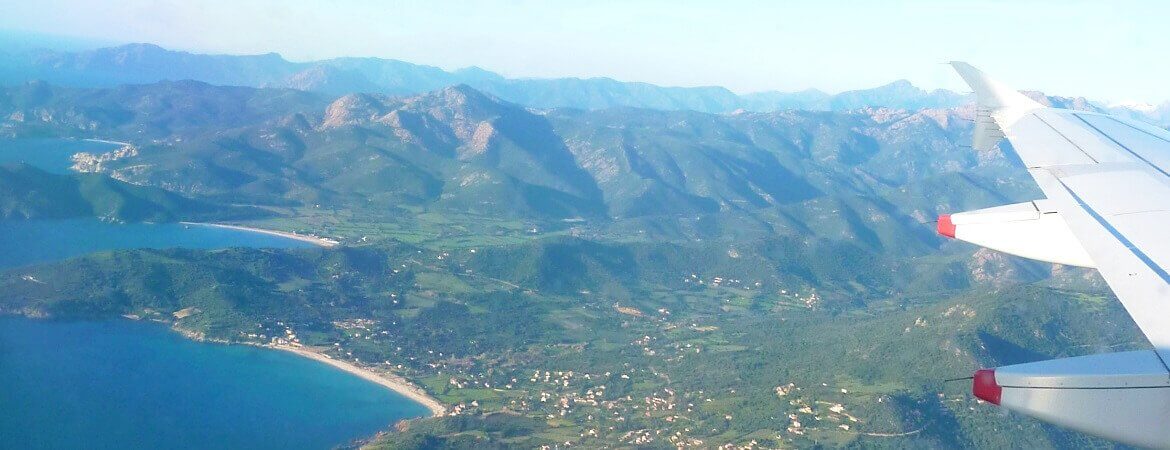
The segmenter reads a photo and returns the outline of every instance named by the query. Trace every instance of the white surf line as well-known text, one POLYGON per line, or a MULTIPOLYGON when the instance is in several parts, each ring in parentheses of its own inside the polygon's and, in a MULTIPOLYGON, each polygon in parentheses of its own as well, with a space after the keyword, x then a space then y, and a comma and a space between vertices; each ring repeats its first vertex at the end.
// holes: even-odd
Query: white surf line
POLYGON ((126 142, 108 140, 89 138, 84 138, 83 141, 103 143, 111 144, 115 144, 123 146, 130 146, 133 144, 126 142))
POLYGON ((278 236, 309 243, 327 248, 335 247, 341 243, 333 239, 309 235, 305 235, 289 232, 235 225, 212 223, 190 222, 179 222, 180 224, 237 230, 264 234, 278 236))

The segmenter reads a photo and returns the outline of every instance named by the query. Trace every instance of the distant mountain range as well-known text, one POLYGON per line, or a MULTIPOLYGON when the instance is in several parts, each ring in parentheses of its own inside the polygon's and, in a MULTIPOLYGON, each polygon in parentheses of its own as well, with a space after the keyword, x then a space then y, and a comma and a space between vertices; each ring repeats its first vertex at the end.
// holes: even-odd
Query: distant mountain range
POLYGON ((309 62, 291 62, 274 53, 258 55, 208 55, 168 50, 152 44, 131 44, 122 46, 82 51, 18 50, 0 54, 0 83, 11 85, 37 80, 73 87, 108 87, 124 84, 144 84, 162 81, 196 80, 216 85, 262 87, 283 87, 332 95, 355 93, 377 93, 391 95, 412 95, 460 84, 467 85, 505 100, 531 107, 597 109, 622 106, 666 110, 690 110, 714 113, 724 113, 742 110, 762 112, 791 109, 814 110, 843 110, 871 107, 910 109, 954 107, 963 103, 967 97, 947 90, 924 91, 903 80, 870 89, 844 92, 834 95, 815 90, 788 93, 775 91, 738 95, 722 87, 665 87, 639 82, 624 82, 606 78, 510 79, 480 68, 472 67, 449 72, 436 67, 380 58, 340 58, 309 62))
MULTIPOLYGON (((223 86, 288 88, 331 96, 359 93, 411 96, 461 84, 514 103, 533 108, 571 108, 591 110, 620 107, 724 113, 739 111, 766 112, 785 110, 840 111, 882 107, 909 110, 956 107, 973 101, 970 96, 943 89, 927 91, 901 79, 879 87, 830 94, 814 89, 796 92, 770 91, 738 95, 723 87, 665 87, 643 82, 625 82, 607 78, 508 78, 476 66, 453 71, 391 59, 346 57, 307 62, 289 62, 276 53, 256 55, 211 55, 169 50, 152 44, 130 44, 113 47, 75 51, 19 48, 0 50, 0 85, 20 85, 35 79, 69 87, 110 87, 127 84, 148 84, 163 81, 193 80, 223 86)), ((1157 105, 1133 102, 1099 103, 1080 98, 1063 98, 1062 105, 1118 113, 1165 126, 1170 125, 1170 102, 1157 105)))

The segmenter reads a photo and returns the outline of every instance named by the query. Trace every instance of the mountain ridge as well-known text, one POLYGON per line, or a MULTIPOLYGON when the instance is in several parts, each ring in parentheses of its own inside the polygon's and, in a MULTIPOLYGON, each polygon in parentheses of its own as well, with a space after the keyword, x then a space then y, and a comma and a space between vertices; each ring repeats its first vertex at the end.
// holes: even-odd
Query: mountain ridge
POLYGON ((159 187, 211 202, 302 208, 347 209, 380 216, 405 208, 561 225, 567 219, 591 221, 589 228, 602 233, 642 233, 649 224, 655 235, 693 238, 806 232, 854 238, 872 247, 920 248, 934 244, 912 229, 944 208, 971 208, 989 206, 1028 191, 1026 184, 992 181, 1024 176, 999 151, 982 155, 956 145, 970 132, 970 108, 911 111, 875 108, 838 112, 796 111, 724 114, 631 108, 534 110, 460 84, 407 98, 378 94, 349 94, 334 99, 290 89, 221 87, 189 81, 99 89, 64 88, 35 83, 0 91, 0 134, 14 137, 53 135, 78 138, 100 128, 108 138, 136 142, 138 154, 102 163, 99 172, 137 184, 159 187), (901 192, 927 181, 970 192, 939 206, 923 191, 901 192), (997 195, 978 186, 997 183, 997 195))
MULTIPOLYGON (((19 48, 0 53, 0 85, 17 85, 36 80, 72 87, 112 87, 124 84, 149 84, 161 81, 197 80, 213 85, 295 89, 330 96, 354 93, 377 93, 398 96, 411 96, 462 83, 509 101, 535 108, 573 108, 590 110, 617 107, 633 107, 666 110, 691 110, 710 113, 733 113, 737 111, 766 112, 785 110, 837 111, 883 107, 909 110, 954 108, 971 101, 971 96, 944 89, 924 90, 903 79, 870 88, 847 90, 834 95, 812 88, 793 92, 767 91, 738 94, 719 86, 674 87, 634 81, 620 81, 608 77, 512 78, 475 66, 451 70, 393 59, 373 57, 341 57, 305 62, 288 61, 276 52, 250 55, 205 54, 171 50, 149 43, 134 43, 117 46, 71 51, 36 48, 19 48)), ((1081 98, 1068 98, 1070 107, 1106 111, 1170 127, 1170 102, 1148 104, 1137 102, 1096 102, 1081 98)))
POLYGON ((788 109, 838 110, 870 106, 909 109, 956 106, 966 98, 949 91, 925 91, 896 82, 873 88, 830 94, 815 90, 788 93, 776 91, 759 92, 739 95, 719 86, 671 87, 642 82, 621 81, 606 77, 576 78, 508 78, 478 67, 468 67, 452 71, 398 60, 369 57, 345 57, 305 62, 292 62, 275 53, 252 55, 211 55, 169 50, 153 44, 139 43, 77 52, 45 50, 19 52, 9 55, 6 62, 0 62, 0 83, 12 84, 41 79, 57 84, 79 87, 108 87, 120 84, 142 84, 168 80, 194 79, 212 84, 257 87, 284 87, 333 95, 361 92, 397 95, 413 95, 457 84, 466 84, 513 102, 539 108, 569 107, 583 109, 599 109, 618 106, 725 113, 737 110, 768 111, 788 109))
POLYGON ((52 174, 24 164, 0 164, 0 220, 45 219, 57 219, 93 216, 106 220, 122 222, 196 220, 234 220, 260 218, 271 214, 252 208, 220 206, 184 197, 156 187, 138 186, 95 173, 66 174, 52 174))

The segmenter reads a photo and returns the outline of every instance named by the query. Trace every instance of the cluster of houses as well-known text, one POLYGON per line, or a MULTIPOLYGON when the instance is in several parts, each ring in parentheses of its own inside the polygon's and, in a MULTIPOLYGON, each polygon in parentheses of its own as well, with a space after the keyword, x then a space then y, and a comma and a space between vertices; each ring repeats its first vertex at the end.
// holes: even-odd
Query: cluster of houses
MULTIPOLYGON (((814 411, 813 406, 802 398, 796 397, 789 400, 790 406, 795 407, 796 411, 788 415, 789 425, 785 430, 794 435, 804 435, 809 426, 801 422, 802 414, 806 419, 810 418, 815 422, 828 421, 837 423, 837 428, 847 432, 851 429, 851 425, 840 422, 848 421, 853 423, 860 422, 857 418, 847 413, 842 403, 819 401, 813 402, 820 408, 827 406, 828 413, 814 411)), ((802 390, 793 383, 777 386, 774 391, 778 397, 785 398, 802 390)), ((848 389, 841 388, 841 394, 848 394, 848 389)), ((828 387, 827 383, 822 383, 822 387, 828 387)))

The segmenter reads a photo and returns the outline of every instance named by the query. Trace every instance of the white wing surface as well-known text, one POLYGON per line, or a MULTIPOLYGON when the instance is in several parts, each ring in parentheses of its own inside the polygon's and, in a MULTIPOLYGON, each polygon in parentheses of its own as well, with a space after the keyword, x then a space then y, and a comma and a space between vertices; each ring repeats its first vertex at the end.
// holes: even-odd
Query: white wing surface
POLYGON ((981 101, 980 108, 1002 131, 1049 200, 1049 205, 1060 214, 1139 327, 1165 360, 1170 361, 1170 133, 1157 127, 1115 116, 1045 107, 987 77, 976 68, 956 61, 953 65, 975 90, 981 101))
POLYGON ((979 97, 973 146, 985 150, 1006 137, 1048 199, 939 217, 940 234, 1033 259, 1097 268, 1117 297, 1152 345, 1153 350, 1083 356, 981 370, 974 375, 973 390, 977 397, 1040 419, 1139 446, 1170 448, 1170 345, 1170 131, 1114 115, 1049 108, 992 79, 967 63, 953 62, 953 66, 979 97))

